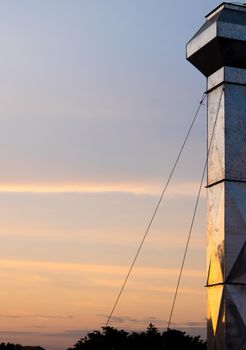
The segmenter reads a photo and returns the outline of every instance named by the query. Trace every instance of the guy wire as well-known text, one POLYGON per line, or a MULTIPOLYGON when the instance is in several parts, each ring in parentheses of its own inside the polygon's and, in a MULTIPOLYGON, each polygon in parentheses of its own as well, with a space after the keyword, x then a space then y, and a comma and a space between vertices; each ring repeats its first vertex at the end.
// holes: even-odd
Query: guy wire
POLYGON ((177 283, 173 300, 170 314, 167 327, 167 331, 165 339, 163 345, 162 349, 164 350, 166 346, 167 343, 168 333, 170 331, 170 327, 174 310, 178 293, 181 280, 185 262, 189 246, 191 236, 193 229, 194 224, 198 206, 199 201, 202 188, 202 186, 206 172, 208 163, 208 159, 211 148, 217 122, 221 103, 224 90, 225 89, 222 89, 217 110, 213 127, 211 137, 209 143, 206 157, 204 167, 202 173, 201 179, 194 208, 190 227, 185 248, 183 257, 179 274, 177 283))
POLYGON ((176 159, 172 168, 169 176, 166 182, 158 201, 145 232, 138 248, 135 255, 131 265, 125 278, 121 288, 116 299, 112 309, 108 317, 105 327, 109 325, 110 321, 118 303, 125 287, 129 278, 136 261, 142 248, 146 238, 154 220, 156 215, 170 182, 178 163, 183 151, 188 139, 194 124, 198 114, 201 108, 206 97, 206 93, 203 93, 202 97, 196 112, 193 118, 187 133, 179 151, 176 159))

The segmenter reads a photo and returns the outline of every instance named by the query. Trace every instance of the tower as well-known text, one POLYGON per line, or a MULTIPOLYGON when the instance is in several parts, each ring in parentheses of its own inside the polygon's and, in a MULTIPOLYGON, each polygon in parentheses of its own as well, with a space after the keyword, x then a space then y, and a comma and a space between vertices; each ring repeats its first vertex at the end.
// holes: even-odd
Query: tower
POLYGON ((235 3, 223 3, 206 16, 206 22, 190 41, 187 45, 187 59, 207 77, 208 115, 208 176, 207 180, 208 196, 207 259, 208 331, 208 350, 246 350, 246 6, 235 3))

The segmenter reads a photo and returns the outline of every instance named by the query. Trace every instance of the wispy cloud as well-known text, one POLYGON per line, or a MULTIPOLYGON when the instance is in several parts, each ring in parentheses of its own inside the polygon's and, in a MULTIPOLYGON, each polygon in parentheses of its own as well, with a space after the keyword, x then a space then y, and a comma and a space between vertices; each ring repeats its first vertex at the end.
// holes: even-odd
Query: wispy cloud
MULTIPOLYGON (((153 316, 154 317, 151 316, 146 318, 138 319, 140 318, 135 318, 128 316, 112 316, 111 319, 111 324, 116 325, 127 324, 131 323, 141 325, 144 327, 149 324, 152 323, 156 325, 157 327, 160 323, 163 326, 167 325, 168 321, 159 319, 153 316)), ((108 315, 107 315, 101 314, 103 315, 96 315, 101 318, 102 318, 106 321, 108 319, 108 315)))
MULTIPOLYGON (((49 332, 29 331, 25 331, 19 330, 21 331, 6 330, 0 331, 0 336, 30 336, 53 337, 58 337, 75 338, 79 339, 88 333, 93 331, 95 329, 72 329, 70 330, 66 330, 58 332, 49 332)), ((111 323, 114 327, 124 326, 128 330, 132 331, 135 329, 133 324, 131 328, 127 327, 127 323, 132 322, 139 325, 135 328, 139 329, 145 330, 149 323, 153 323, 154 325, 162 330, 166 327, 168 322, 165 320, 161 320, 154 317, 151 317, 143 319, 135 319, 127 316, 125 317, 116 317, 112 318, 111 323)), ((193 322, 193 326, 189 325, 189 322, 182 323, 172 323, 172 328, 187 329, 192 329, 196 328, 201 329, 205 328, 206 324, 205 322, 193 322)))
MULTIPOLYGON (((134 182, 127 182, 115 183, 110 183, 37 183, 0 183, 0 193, 12 193, 49 194, 67 194, 71 193, 86 194, 95 194, 116 193, 136 195, 159 196, 162 190, 162 184, 134 182)), ((185 183, 180 183, 170 186, 166 194, 170 197, 183 196, 194 197, 196 194, 199 184, 195 182, 189 182, 185 183)))
POLYGON ((0 314, 0 318, 14 319, 18 319, 23 317, 23 315, 15 315, 11 314, 13 315, 7 314, 0 314))
POLYGON ((24 318, 41 319, 55 319, 68 320, 74 318, 74 316, 70 315, 66 316, 62 315, 56 315, 34 314, 0 314, 0 318, 4 318, 11 319, 11 318, 16 319, 24 318))
MULTIPOLYGON (((111 321, 110 323, 116 327, 119 326, 129 327, 128 326, 134 327, 134 323, 137 327, 142 326, 143 329, 149 325, 151 323, 152 323, 157 327, 162 329, 166 327, 168 325, 168 321, 163 319, 156 318, 155 316, 151 316, 144 318, 134 318, 130 316, 112 316, 111 321)), ((172 322, 172 327, 175 328, 205 328, 206 324, 206 320, 200 321, 191 321, 187 320, 189 321, 179 322, 172 322)), ((106 321, 108 319, 108 315, 102 314, 96 316, 100 317, 106 321)))
POLYGON ((182 325, 189 327, 205 327, 206 325, 206 320, 198 322, 191 321, 188 321, 182 325))
POLYGON ((85 330, 66 330, 63 332, 45 332, 25 331, 21 331, 3 330, 5 331, 0 331, 0 335, 5 336, 32 336, 51 337, 58 337, 79 338, 83 336, 86 332, 85 330))
MULTIPOLYGON (((11 268, 19 270, 27 269, 25 270, 31 270, 35 269, 35 271, 40 270, 49 270, 66 271, 83 272, 87 272, 106 275, 118 275, 119 273, 124 274, 130 266, 116 265, 105 265, 72 263, 64 262, 43 261, 27 260, 20 260, 0 259, 0 267, 5 268, 11 268)), ((178 269, 153 267, 138 266, 135 269, 139 275, 148 276, 160 276, 164 275, 167 276, 171 276, 176 275, 179 271, 178 269)), ((204 272, 203 270, 192 270, 186 269, 185 274, 194 277, 199 277, 203 276, 204 272)))

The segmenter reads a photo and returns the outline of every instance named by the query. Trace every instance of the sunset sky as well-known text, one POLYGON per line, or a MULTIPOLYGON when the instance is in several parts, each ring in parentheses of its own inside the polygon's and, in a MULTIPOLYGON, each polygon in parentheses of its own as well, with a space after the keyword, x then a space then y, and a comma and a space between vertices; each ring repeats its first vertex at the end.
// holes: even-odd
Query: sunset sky
MULTIPOLYGON (((205 78, 185 60, 185 44, 204 22, 204 16, 220 3, 213 0, 171 0, 0 0, 1 77, 0 82, 0 160, 1 164, 0 181, 0 340, 29 345, 38 344, 49 350, 63 350, 72 345, 89 330, 98 329, 104 325, 152 214, 179 148, 205 89, 205 78)), ((145 329, 151 321, 162 330, 166 327, 195 199, 205 158, 206 130, 206 107, 203 106, 182 159, 114 315, 111 325, 130 330, 145 329)), ((206 190, 202 195, 173 320, 173 327, 185 329, 192 334, 205 334, 206 303, 205 290, 205 258, 206 190)))

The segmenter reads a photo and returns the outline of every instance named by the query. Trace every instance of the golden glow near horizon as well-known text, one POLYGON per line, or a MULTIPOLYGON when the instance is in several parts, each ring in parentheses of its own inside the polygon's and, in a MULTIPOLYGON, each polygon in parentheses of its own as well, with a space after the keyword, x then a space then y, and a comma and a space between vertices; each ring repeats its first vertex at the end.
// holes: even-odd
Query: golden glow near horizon
MULTIPOLYGON (((155 205, 162 186, 133 183, 94 183, 77 184, 41 183, 0 184, 0 220, 1 224, 0 271, 0 280, 5 281, 0 292, 0 322, 3 334, 3 340, 16 339, 25 344, 33 344, 37 343, 52 349, 68 347, 84 334, 82 330, 91 329, 99 329, 104 324, 140 241, 145 225, 146 218, 155 205), (47 193, 52 196, 42 196, 47 193), (47 333, 46 329, 53 329, 47 333)), ((179 270, 179 257, 185 244, 184 225, 187 230, 190 213, 198 187, 196 182, 177 183, 168 190, 167 196, 172 204, 165 207, 164 216, 159 214, 153 227, 153 231, 146 244, 128 283, 112 320, 112 326, 128 329, 144 329, 150 321, 162 329, 165 328, 179 270), (180 220, 172 219, 173 205, 177 210, 180 220), (183 203, 189 203, 184 210, 183 203)), ((203 237, 195 232, 190 247, 190 253, 195 264, 188 264, 185 270, 177 304, 178 313, 174 315, 174 328, 188 328, 198 335, 204 328, 205 292, 203 288, 205 274, 201 262, 197 263, 197 259, 205 244, 203 237), (194 297, 199 301, 200 308, 193 309, 194 297)))
MULTIPOLYGON (((138 183, 140 182, 132 183, 62 183, 64 184, 59 183, 0 183, 0 193, 31 193, 35 194, 50 193, 59 194, 74 193, 89 194, 98 193, 96 194, 105 193, 118 193, 138 195, 160 196, 162 190, 162 186, 152 183, 138 183)), ((189 182, 187 183, 176 183, 175 187, 169 188, 166 194, 168 197, 183 196, 192 197, 196 195, 196 192, 199 187, 199 183, 193 183, 189 182)))
MULTIPOLYGON (((9 338, 8 331, 17 329, 19 342, 33 344, 39 339, 38 344, 50 346, 56 340, 56 346, 71 346, 85 329, 98 329, 103 325, 115 299, 129 266, 129 262, 136 251, 144 229, 142 209, 143 201, 141 196, 133 197, 133 201, 123 196, 108 196, 107 201, 99 192, 93 200, 88 193, 84 202, 84 196, 67 195, 62 197, 59 193, 47 198, 38 193, 34 196, 23 197, 21 193, 7 195, 10 207, 6 208, 6 196, 0 201, 1 239, 0 280, 5 281, 0 291, 0 323, 4 334, 3 339, 15 339, 14 334, 9 338), (111 216, 123 210, 123 217, 116 220, 111 216), (57 335, 47 335, 47 328, 57 335), (26 335, 27 328, 31 335, 26 335), (88 215, 93 210, 93 216, 88 215), (72 329, 74 333, 66 332, 72 329)), ((166 215, 159 217, 136 265, 112 320, 112 326, 129 329, 144 329, 150 321, 160 328, 165 328, 179 270, 180 254, 185 244, 185 235, 183 231, 184 220, 190 222, 186 210, 191 211, 188 207, 179 214, 179 220, 173 221, 168 209, 166 215), (165 229, 162 223, 164 219, 165 229)), ((185 269, 174 318, 174 327, 189 328, 198 335, 204 327, 205 294, 204 285, 205 271, 198 260, 205 243, 201 236, 197 236, 198 229, 196 227, 189 252, 194 263, 188 263, 185 269), (194 309, 194 298, 199 300, 199 307, 194 309)), ((188 199, 193 204, 193 198, 181 195, 172 196, 172 202, 180 205, 188 199)), ((156 203, 156 198, 150 196, 145 199, 152 204, 156 203)))
MULTIPOLYGON (((100 265, 69 263, 51 261, 9 260, 0 260, 0 280, 8 280, 8 284, 1 289, 0 294, 1 306, 0 321, 4 319, 3 331, 8 330, 11 323, 23 331, 32 324, 32 329, 49 325, 58 320, 57 328, 61 327, 64 331, 68 327, 74 327, 78 322, 81 328, 98 328, 103 325, 121 283, 127 270, 128 266, 100 265)), ((112 325, 123 327, 133 327, 131 319, 136 318, 134 328, 137 329, 145 326, 148 321, 147 314, 152 317, 157 326, 165 328, 166 322, 162 315, 166 314, 174 292, 175 281, 179 273, 178 269, 166 269, 152 267, 138 266, 134 271, 134 277, 130 280, 125 293, 115 315, 116 319, 112 318, 112 325), (117 317, 122 318, 122 323, 117 323, 117 317), (150 295, 154 296, 150 301, 150 295)), ((186 315, 188 309, 192 307, 193 302, 190 296, 204 298, 204 290, 197 287, 204 278, 204 271, 187 269, 184 274, 184 282, 180 290, 178 303, 179 313, 179 324, 188 327, 191 320, 186 315)), ((192 313, 197 317, 201 317, 199 310, 192 313)))

